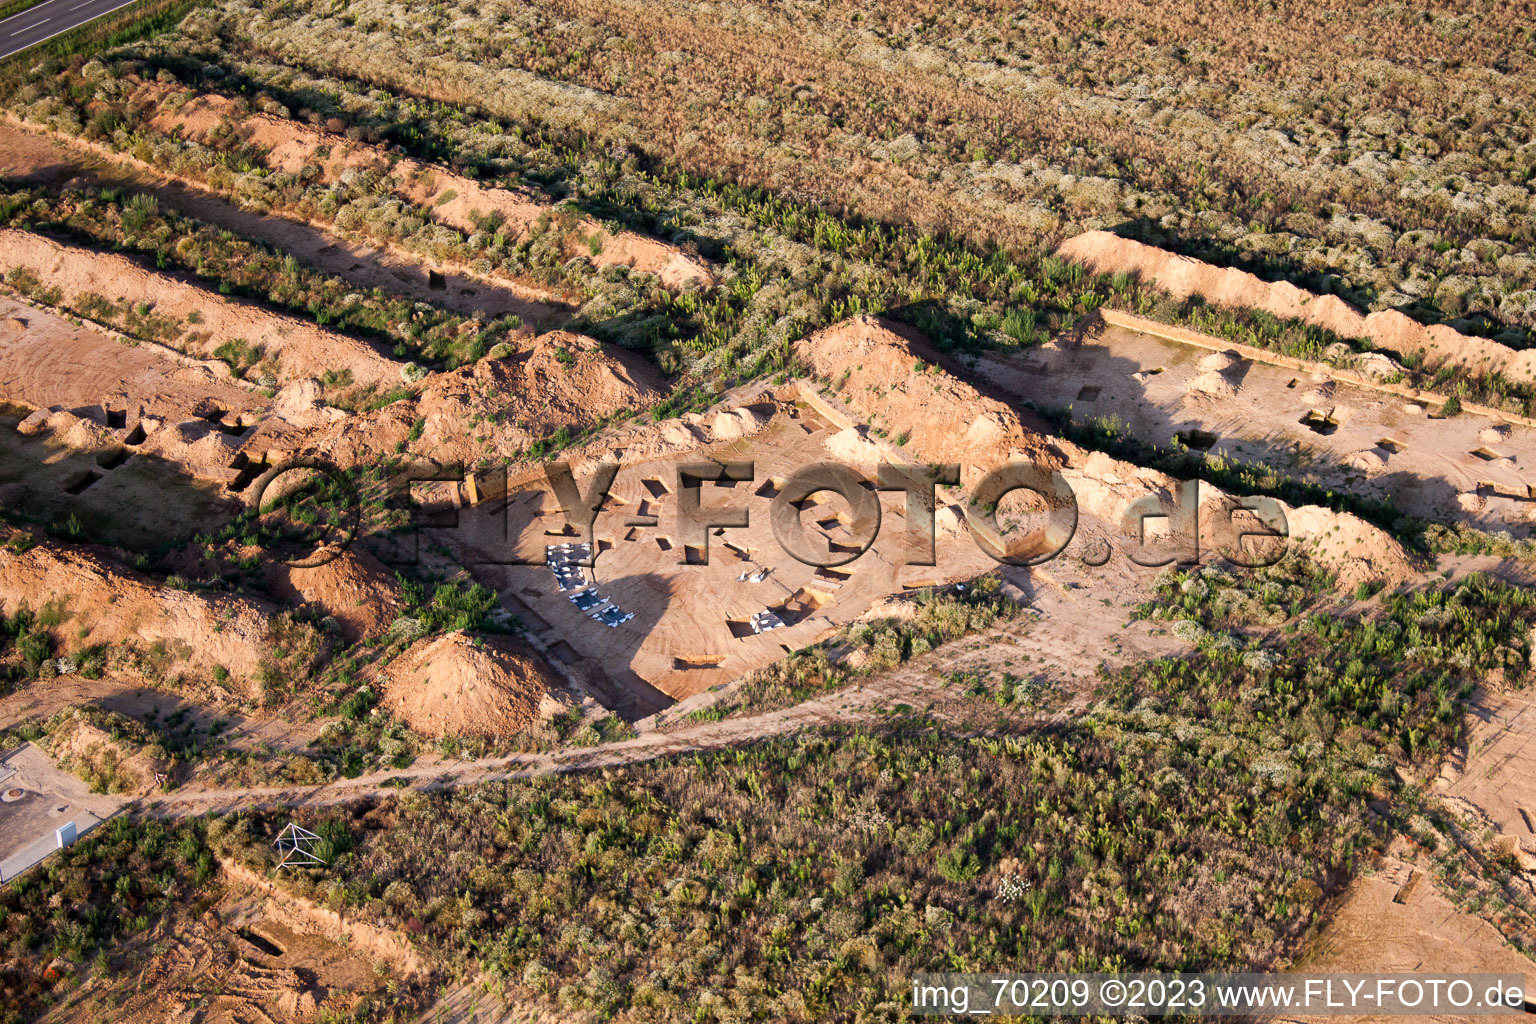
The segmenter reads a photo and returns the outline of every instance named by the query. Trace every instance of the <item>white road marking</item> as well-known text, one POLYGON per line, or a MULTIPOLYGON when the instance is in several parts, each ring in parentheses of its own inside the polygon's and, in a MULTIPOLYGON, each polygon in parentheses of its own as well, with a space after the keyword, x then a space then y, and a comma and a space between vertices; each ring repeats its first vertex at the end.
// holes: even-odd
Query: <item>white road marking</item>
MULTIPOLYGON (((95 14, 84 20, 64 27, 42 38, 27 44, 17 49, 0 54, 0 59, 6 59, 31 47, 37 45, 65 32, 70 31, 106 15, 138 2, 138 0, 124 0, 124 2, 95 14)), ((33 13, 34 8, 24 13, 33 13)))
POLYGON ((0 21, 0 26, 4 26, 5 24, 18 18, 37 13, 42 8, 56 0, 43 0, 43 2, 35 5, 27 9, 0 21))

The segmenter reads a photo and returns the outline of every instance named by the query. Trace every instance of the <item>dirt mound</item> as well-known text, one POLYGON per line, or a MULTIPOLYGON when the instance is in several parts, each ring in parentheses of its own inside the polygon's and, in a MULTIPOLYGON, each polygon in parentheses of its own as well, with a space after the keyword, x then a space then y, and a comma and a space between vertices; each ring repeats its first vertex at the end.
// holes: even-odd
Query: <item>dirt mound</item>
MULTIPOLYGON (((1164 473, 1139 467, 1029 430, 1009 407, 987 397, 921 357, 926 349, 874 318, 863 317, 821 331, 797 345, 797 355, 829 384, 830 394, 854 414, 902 445, 886 458, 907 452, 928 462, 961 462, 964 483, 967 487, 986 469, 1011 457, 1025 457, 1060 470, 1073 491, 1081 513, 1118 525, 1131 502, 1152 495, 1171 511, 1170 530, 1187 533, 1189 526, 1176 498, 1180 481, 1164 473)), ((1396 583, 1413 577, 1414 568, 1402 546, 1384 532, 1348 514, 1310 506, 1286 510, 1294 545, 1337 573, 1342 585, 1351 587, 1365 581, 1396 583)), ((882 446, 852 423, 828 440, 829 449, 840 457, 865 464, 879 459, 882 446)), ((1196 381, 1212 378, 1202 390, 1232 389, 1242 361, 1223 351, 1202 357, 1196 381)), ((1207 538, 1221 514, 1213 508, 1232 499, 1217 489, 1201 485, 1201 506, 1212 506, 1199 520, 1207 538)))
POLYGON ((221 125, 228 123, 240 137, 266 151, 265 164, 276 172, 299 175, 318 171, 320 182, 339 182, 346 173, 371 172, 379 175, 396 194, 430 213, 431 218, 468 235, 486 230, 488 222, 504 226, 515 239, 525 240, 540 224, 551 219, 565 219, 567 254, 584 256, 597 266, 622 266, 657 275, 666 287, 712 286, 717 280, 705 262, 661 241, 626 231, 611 235, 597 220, 564 212, 523 190, 487 186, 442 167, 395 154, 297 121, 260 113, 242 117, 235 102, 220 96, 199 96, 177 108, 161 103, 167 91, 156 84, 144 84, 138 98, 157 107, 151 121, 161 131, 177 132, 207 144, 221 125))
POLYGON ((297 568, 275 562, 267 563, 265 576, 272 594, 285 604, 316 607, 337 621, 343 638, 349 643, 381 634, 398 613, 403 598, 395 575, 374 557, 355 548, 344 551, 335 559, 315 567, 297 568))
POLYGON ((87 548, 46 543, 17 554, 8 546, 0 548, 0 611, 13 616, 24 603, 35 613, 53 602, 61 621, 55 630, 61 655, 100 645, 129 645, 147 650, 159 649, 171 663, 207 676, 219 665, 236 678, 252 676, 273 644, 269 620, 272 609, 247 598, 202 593, 162 586, 136 571, 111 563, 104 555, 87 548))
POLYGON ((871 316, 861 316, 819 331, 795 345, 796 357, 829 386, 831 393, 871 428, 881 430, 912 458, 928 462, 961 463, 963 484, 1015 455, 1047 464, 1061 465, 1062 453, 1049 438, 1025 427, 1017 414, 1005 404, 980 394, 975 388, 936 366, 934 351, 893 324, 871 316))
POLYGON ((419 641, 389 667, 385 684, 385 704, 414 730, 430 737, 508 735, 560 710, 562 703, 553 695, 561 690, 559 678, 524 645, 499 637, 475 637, 461 631, 433 640, 419 641))
POLYGON ((140 416, 164 418, 187 413, 211 401, 227 411, 240 413, 258 410, 264 403, 259 395, 229 380, 224 363, 211 367, 154 344, 129 344, 106 332, 76 325, 51 312, 0 295, 0 316, 20 325, 16 330, 0 330, 0 397, 36 409, 58 407, 80 414, 108 409, 127 411, 130 426, 140 416))
POLYGON ((527 347, 500 359, 483 359, 474 364, 429 377, 415 396, 311 434, 304 444, 306 451, 322 455, 345 467, 391 452, 402 440, 409 443, 411 453, 449 464, 520 453, 555 436, 562 428, 574 435, 614 413, 641 409, 664 396, 664 385, 653 369, 637 355, 570 332, 553 332, 535 338, 527 347))
MULTIPOLYGON (((1464 335, 1444 325, 1422 326, 1399 311, 1387 310, 1364 315, 1334 295, 1317 296, 1286 282, 1271 283, 1234 268, 1221 268, 1104 231, 1090 231, 1067 240, 1056 250, 1058 255, 1085 265, 1098 272, 1134 274, 1181 299, 1196 295, 1222 305, 1263 310, 1281 318, 1294 318, 1323 328, 1343 337, 1368 339, 1379 347, 1406 357, 1422 352, 1431 365, 1446 363, 1480 374, 1498 371, 1515 378, 1536 378, 1536 352, 1512 350, 1493 341, 1464 335)), ((1391 372, 1378 364, 1375 369, 1391 372)))
POLYGON ((1416 578, 1417 570, 1401 544, 1384 531, 1350 514, 1315 506, 1285 507, 1292 544, 1335 573, 1342 588, 1349 589, 1364 583, 1397 584, 1416 578))
POLYGON ((401 366, 362 342, 299 319, 272 312, 253 303, 232 299, 169 275, 153 273, 124 256, 59 243, 38 234, 12 229, 0 229, 0 268, 8 277, 20 268, 62 293, 64 304, 77 309, 94 297, 133 307, 139 316, 152 316, 175 332, 175 348, 200 359, 214 359, 215 350, 224 344, 243 342, 256 361, 255 372, 272 371, 279 381, 322 376, 329 370, 349 370, 358 384, 397 383, 401 366))

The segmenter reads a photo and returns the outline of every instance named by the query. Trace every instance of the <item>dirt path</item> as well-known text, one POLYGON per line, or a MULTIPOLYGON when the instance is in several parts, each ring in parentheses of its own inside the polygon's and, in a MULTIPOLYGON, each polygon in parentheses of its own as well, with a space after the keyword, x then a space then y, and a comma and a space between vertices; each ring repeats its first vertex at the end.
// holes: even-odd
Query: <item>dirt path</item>
POLYGON ((146 721, 162 722, 179 714, 195 731, 208 734, 218 722, 217 738, 219 745, 240 750, 268 749, 301 753, 323 725, 319 722, 295 723, 276 717, 262 719, 219 713, 216 709, 171 692, 156 689, 128 680, 105 678, 97 680, 69 677, 31 684, 0 700, 0 730, 9 729, 29 720, 42 720, 67 709, 87 705, 146 721))
MULTIPOLYGON (((957 721, 956 710, 974 710, 981 698, 964 696, 964 682, 950 682, 951 674, 973 670, 1022 676, 1045 675, 1055 683, 1065 702, 1045 716, 1058 721, 1080 713, 1104 659, 1123 664, 1177 652, 1179 643, 1151 622, 1126 623, 1126 609, 1105 607, 1103 595, 1124 585, 1112 571, 1098 578, 1097 586, 1068 585, 1038 572, 1026 586, 1031 610, 895 668, 785 709, 662 730, 652 727, 634 739, 581 748, 472 761, 423 756, 408 769, 381 771, 316 786, 267 786, 204 790, 184 788, 140 804, 140 812, 173 818, 256 807, 329 805, 411 789, 430 792, 463 785, 624 766, 675 755, 745 745, 818 727, 867 723, 904 709, 957 721)), ((672 719, 694 708, 691 701, 667 711, 672 719)))
POLYGON ((443 264, 395 247, 371 245, 345 239, 322 226, 281 216, 244 210, 217 193, 191 183, 169 178, 124 157, 101 154, 94 148, 41 134, 0 118, 0 178, 51 186, 125 188, 152 194, 164 208, 269 245, 357 288, 379 289, 464 314, 493 318, 513 313, 542 333, 568 321, 574 309, 546 294, 508 282, 488 279, 456 265, 443 264))
POLYGON ((922 711, 957 696, 958 692, 925 669, 909 668, 781 710, 745 718, 704 723, 672 732, 652 732, 635 739, 594 747, 472 761, 424 757, 407 769, 377 772, 316 786, 273 786, 207 790, 182 789, 144 802, 138 809, 151 815, 174 818, 271 806, 322 806, 393 793, 403 788, 432 792, 465 785, 627 765, 675 755, 751 743, 816 727, 869 721, 900 703, 922 711))

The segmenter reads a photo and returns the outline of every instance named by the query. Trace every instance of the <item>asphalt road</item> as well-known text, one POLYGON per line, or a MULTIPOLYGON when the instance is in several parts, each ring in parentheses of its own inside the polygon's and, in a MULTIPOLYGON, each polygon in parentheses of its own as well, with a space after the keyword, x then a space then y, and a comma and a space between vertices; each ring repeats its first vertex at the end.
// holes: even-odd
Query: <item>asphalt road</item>
POLYGON ((79 26, 110 12, 126 6, 136 0, 44 0, 44 2, 0 22, 0 59, 8 57, 58 34, 79 26))

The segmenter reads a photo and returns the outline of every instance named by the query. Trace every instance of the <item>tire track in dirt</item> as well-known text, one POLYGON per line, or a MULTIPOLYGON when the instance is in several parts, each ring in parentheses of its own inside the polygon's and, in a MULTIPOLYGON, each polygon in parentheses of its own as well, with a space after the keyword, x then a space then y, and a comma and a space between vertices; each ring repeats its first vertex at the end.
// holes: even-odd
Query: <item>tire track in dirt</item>
MULTIPOLYGON (((315 786, 264 786, 201 790, 183 789, 146 800, 134 812, 168 819, 277 806, 325 806, 410 790, 430 792, 466 785, 621 767, 669 757, 751 744, 819 728, 873 723, 899 706, 940 719, 960 722, 955 710, 974 710, 977 699, 962 696, 962 684, 946 678, 953 669, 998 667, 1000 656, 1039 652, 1029 668, 1046 670, 1070 690, 1066 705, 1042 717, 1059 722, 1079 714, 1102 661, 1128 662, 1165 655, 1177 647, 1170 637, 1144 622, 1125 629, 1122 616, 1105 614, 1097 591, 1067 591, 1059 596, 1048 578, 1035 584, 1040 609, 1049 610, 1050 619, 1012 617, 968 638, 955 641, 899 667, 784 709, 667 730, 651 729, 636 738, 595 747, 515 755, 472 762, 425 757, 407 769, 381 771, 315 786), (1063 635, 1044 635, 1046 623, 1063 635)), ((1106 593, 1116 581, 1105 577, 1106 593)))

